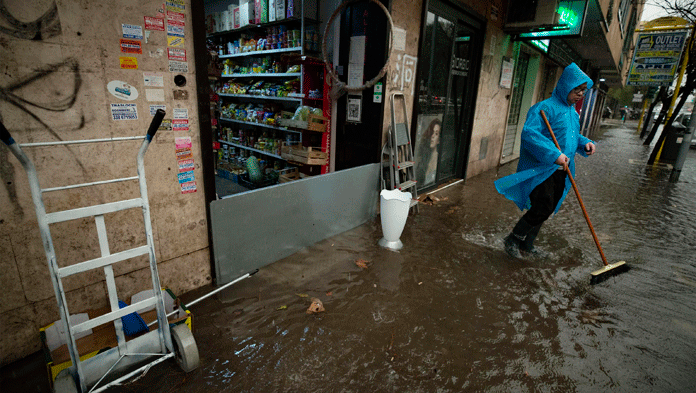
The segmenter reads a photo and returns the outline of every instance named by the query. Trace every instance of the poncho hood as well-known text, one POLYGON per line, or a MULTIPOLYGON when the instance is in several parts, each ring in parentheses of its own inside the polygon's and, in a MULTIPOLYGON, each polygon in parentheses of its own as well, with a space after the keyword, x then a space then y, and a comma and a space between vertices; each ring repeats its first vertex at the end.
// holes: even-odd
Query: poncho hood
POLYGON ((592 80, 574 63, 572 63, 565 68, 553 92, 553 96, 568 106, 567 97, 571 90, 586 82, 589 90, 593 85, 592 80))

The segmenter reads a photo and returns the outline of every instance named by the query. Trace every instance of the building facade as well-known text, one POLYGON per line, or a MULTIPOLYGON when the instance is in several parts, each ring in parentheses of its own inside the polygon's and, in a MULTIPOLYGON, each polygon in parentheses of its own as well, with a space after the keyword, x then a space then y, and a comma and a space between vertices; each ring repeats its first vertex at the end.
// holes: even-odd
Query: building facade
MULTIPOLYGON (((359 16, 341 16, 328 30, 328 58, 337 64, 351 65, 352 37, 368 36, 369 51, 364 54, 364 80, 370 79, 387 62, 388 70, 380 86, 362 91, 363 122, 350 120, 345 96, 331 102, 325 112, 331 116, 323 149, 331 158, 324 173, 381 161, 380 153, 391 119, 391 95, 398 92, 405 97, 420 190, 427 191, 455 179, 472 177, 518 158, 521 127, 530 105, 549 97, 564 66, 575 61, 597 83, 579 108, 585 134, 597 127, 606 88, 622 84, 636 19, 640 19, 642 5, 630 0, 525 1, 523 9, 536 11, 525 15, 507 1, 390 0, 382 2, 389 10, 395 30, 388 34, 376 10, 363 8, 359 16), (577 27, 579 22, 580 30, 566 35, 546 36, 557 25, 577 27)), ((146 161, 154 239, 162 284, 178 294, 214 282, 213 252, 209 205, 216 197, 215 163, 208 83, 205 12, 210 2, 183 0, 163 2, 126 0, 114 4, 97 1, 69 2, 44 1, 41 7, 7 0, 1 13, 9 28, 3 29, 0 54, 5 61, 0 119, 18 143, 107 138, 144 135, 154 109, 166 108, 165 126, 155 137, 146 161), (185 164, 179 154, 187 154, 185 164)), ((4 185, 0 200, 0 284, 5 290, 0 294, 1 366, 40 350, 39 329, 59 318, 33 205, 23 169, 5 147, 0 147, 0 170, 4 185)), ((43 187, 100 181, 133 173, 137 145, 131 141, 98 148, 83 146, 29 149, 43 187)), ((100 250, 93 222, 78 220, 52 228, 60 265, 96 258, 100 250)), ((48 211, 55 211, 130 198, 138 189, 104 184, 92 190, 43 195, 48 211)), ((103 272, 95 272, 64 283, 70 308, 76 312, 108 306, 103 272)), ((139 211, 120 213, 106 219, 112 253, 145 242, 139 211)), ((136 258, 114 271, 122 296, 126 300, 149 280, 146 258, 136 258)), ((340 1, 319 1, 320 32, 340 1)))

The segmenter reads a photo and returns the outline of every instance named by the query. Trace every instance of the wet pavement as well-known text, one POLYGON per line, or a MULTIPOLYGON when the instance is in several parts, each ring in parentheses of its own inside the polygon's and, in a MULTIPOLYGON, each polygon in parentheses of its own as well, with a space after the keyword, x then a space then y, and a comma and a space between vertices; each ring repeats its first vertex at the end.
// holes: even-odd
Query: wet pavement
MULTIPOLYGON (((381 231, 378 219, 324 241, 264 268, 257 274, 191 307, 202 366, 186 375, 171 361, 155 366, 143 376, 109 392, 460 392, 464 391, 509 392, 692 392, 696 383, 696 311, 692 305, 696 287, 696 205, 696 150, 691 150, 678 183, 668 183, 670 169, 645 166, 650 152, 635 133, 635 122, 613 122, 596 137, 599 153, 587 159, 577 158, 577 183, 609 263, 625 259, 632 270, 595 286, 589 286, 589 272, 603 265, 572 190, 560 212, 544 225, 536 243, 548 256, 523 260, 511 258, 503 250, 502 240, 521 215, 514 205, 495 192, 493 181, 514 171, 515 162, 432 194, 441 199, 432 205, 421 205, 420 213, 410 217, 401 239, 406 246, 398 253, 378 247, 381 231), (305 313, 312 297, 321 299, 327 311, 313 315, 305 313), (365 270, 354 263, 360 259, 368 262, 365 270)), ((196 299, 213 288, 207 287, 181 296, 184 301, 196 299)), ((19 387, 17 381, 5 379, 3 386, 19 387)), ((43 391, 23 387, 17 391, 43 391)))

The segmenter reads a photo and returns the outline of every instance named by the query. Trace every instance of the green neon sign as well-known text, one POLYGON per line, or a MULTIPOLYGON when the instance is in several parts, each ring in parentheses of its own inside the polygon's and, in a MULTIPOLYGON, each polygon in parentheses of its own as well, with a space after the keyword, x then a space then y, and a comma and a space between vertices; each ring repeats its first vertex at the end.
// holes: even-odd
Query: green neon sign
POLYGON ((541 50, 545 53, 548 53, 550 42, 550 40, 547 39, 543 40, 532 40, 528 42, 541 50))
POLYGON ((569 1, 562 1, 559 6, 556 12, 560 15, 559 22, 561 24, 565 24, 565 27, 558 27, 553 30, 548 31, 524 33, 520 34, 519 38, 541 38, 565 36, 581 35, 582 23, 584 19, 587 2, 583 0, 571 0, 569 1))

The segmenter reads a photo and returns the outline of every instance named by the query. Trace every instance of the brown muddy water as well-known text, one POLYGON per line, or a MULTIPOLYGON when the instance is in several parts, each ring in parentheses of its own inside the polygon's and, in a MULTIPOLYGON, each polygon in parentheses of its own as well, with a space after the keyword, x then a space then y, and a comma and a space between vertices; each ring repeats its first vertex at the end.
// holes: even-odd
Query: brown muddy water
MULTIPOLYGON (((259 273, 193 306, 195 334, 201 357, 201 367, 186 375, 171 361, 153 367, 144 376, 109 392, 632 392, 691 392, 696 384, 696 313, 693 300, 696 289, 696 212, 696 151, 691 150, 679 183, 668 183, 669 170, 644 166, 650 151, 635 134, 632 128, 603 128, 596 156, 577 160, 577 183, 609 262, 626 260, 633 269, 596 286, 589 286, 589 273, 602 265, 574 194, 569 194, 561 211, 543 226, 536 245, 549 254, 544 258, 520 260, 507 257, 501 242, 521 214, 513 204, 496 193, 492 181, 513 171, 516 163, 480 175, 433 195, 443 199, 433 205, 423 205, 419 214, 410 217, 402 238, 406 248, 394 253, 377 246, 381 231, 378 219, 261 269, 259 273), (314 315, 305 314, 312 296, 321 299, 327 311, 314 315), (365 270, 354 264, 357 259, 369 261, 365 270)), ((181 298, 192 300, 212 289, 204 288, 181 298)))

